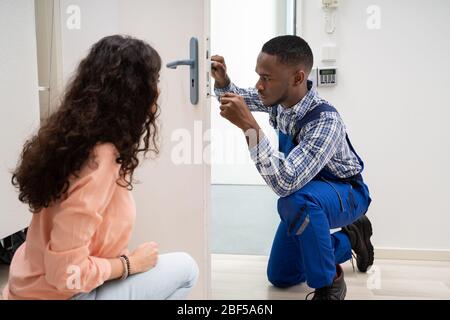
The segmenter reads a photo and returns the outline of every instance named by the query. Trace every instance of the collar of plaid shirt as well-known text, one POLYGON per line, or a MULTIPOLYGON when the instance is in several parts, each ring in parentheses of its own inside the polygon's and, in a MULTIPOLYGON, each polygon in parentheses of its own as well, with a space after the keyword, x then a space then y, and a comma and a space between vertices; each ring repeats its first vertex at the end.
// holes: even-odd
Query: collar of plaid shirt
POLYGON ((295 125, 299 120, 303 118, 307 112, 314 108, 318 103, 324 102, 318 95, 317 91, 313 87, 312 81, 308 80, 307 83, 308 92, 297 104, 290 108, 285 108, 281 105, 273 106, 277 108, 277 116, 274 120, 271 116, 270 122, 273 127, 281 131, 286 134, 289 133, 294 134, 295 125))

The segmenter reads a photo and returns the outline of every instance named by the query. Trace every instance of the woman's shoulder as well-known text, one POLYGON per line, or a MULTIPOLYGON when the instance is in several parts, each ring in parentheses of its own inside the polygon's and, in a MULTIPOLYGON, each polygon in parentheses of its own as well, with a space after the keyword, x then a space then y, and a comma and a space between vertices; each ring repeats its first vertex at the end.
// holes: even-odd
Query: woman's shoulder
POLYGON ((67 194, 68 195, 74 191, 88 183, 105 186, 108 183, 114 183, 120 176, 120 164, 116 162, 120 154, 112 143, 102 143, 94 146, 92 149, 88 158, 78 172, 71 175, 69 179, 69 183, 70 185, 67 194))
POLYGON ((117 158, 119 157, 119 153, 113 143, 99 143, 93 148, 90 154, 88 165, 92 169, 106 169, 117 168, 120 166, 117 162, 117 158))
POLYGON ((96 145, 95 145, 92 151, 92 155, 96 158, 97 158, 101 160, 116 160, 119 155, 119 153, 113 143, 100 143, 96 145))
POLYGON ((115 146, 111 143, 102 143, 94 146, 90 153, 89 157, 86 161, 84 166, 81 169, 78 175, 78 179, 79 178, 89 175, 95 174, 110 173, 114 173, 118 174, 121 165, 117 163, 117 158, 120 156, 115 146))

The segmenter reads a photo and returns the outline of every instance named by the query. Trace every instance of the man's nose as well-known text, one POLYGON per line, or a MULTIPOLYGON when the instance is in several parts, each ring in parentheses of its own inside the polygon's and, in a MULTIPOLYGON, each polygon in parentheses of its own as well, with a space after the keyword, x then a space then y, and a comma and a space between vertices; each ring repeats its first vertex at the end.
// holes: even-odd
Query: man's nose
POLYGON ((264 90, 264 89, 263 85, 262 85, 260 80, 258 80, 255 86, 256 89, 260 92, 264 90))

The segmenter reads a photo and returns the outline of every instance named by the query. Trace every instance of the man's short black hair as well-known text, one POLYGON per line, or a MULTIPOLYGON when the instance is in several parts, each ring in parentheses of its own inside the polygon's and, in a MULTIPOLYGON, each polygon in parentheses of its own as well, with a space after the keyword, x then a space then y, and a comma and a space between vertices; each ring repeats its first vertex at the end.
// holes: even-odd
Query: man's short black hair
POLYGON ((282 36, 279 36, 272 39, 265 43, 261 51, 270 55, 274 55, 278 58, 281 63, 291 65, 296 65, 301 64, 305 67, 307 72, 310 72, 313 66, 313 54, 311 49, 307 42, 303 39, 297 36, 291 35, 286 35, 282 36))

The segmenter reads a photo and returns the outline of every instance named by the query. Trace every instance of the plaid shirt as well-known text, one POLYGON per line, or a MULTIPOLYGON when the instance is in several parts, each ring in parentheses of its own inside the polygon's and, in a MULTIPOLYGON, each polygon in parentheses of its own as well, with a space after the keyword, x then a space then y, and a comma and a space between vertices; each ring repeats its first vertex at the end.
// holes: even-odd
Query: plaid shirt
MULTIPOLYGON (((346 139, 346 132, 344 123, 339 114, 334 112, 322 112, 319 119, 306 124, 298 134, 296 138, 297 146, 291 151, 287 157, 282 153, 274 149, 265 135, 257 145, 249 149, 251 157, 264 180, 280 197, 285 197, 300 189, 310 181, 324 168, 339 178, 348 178, 361 172, 362 168, 355 154, 351 151, 346 139)), ((243 89, 231 84, 224 88, 215 88, 216 95, 220 96, 227 92, 232 92, 242 96, 251 111, 270 112, 272 108, 278 108, 276 119, 270 119, 271 125, 286 134, 293 136, 295 132, 295 124, 309 111, 318 105, 324 103, 330 104, 319 97, 316 90, 310 89, 307 94, 301 101, 291 108, 284 108, 280 105, 267 107, 262 104, 255 88, 243 89)))

